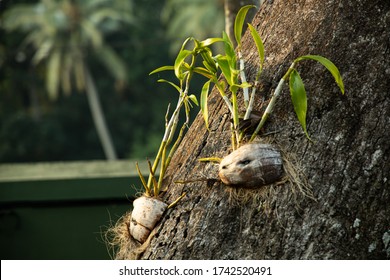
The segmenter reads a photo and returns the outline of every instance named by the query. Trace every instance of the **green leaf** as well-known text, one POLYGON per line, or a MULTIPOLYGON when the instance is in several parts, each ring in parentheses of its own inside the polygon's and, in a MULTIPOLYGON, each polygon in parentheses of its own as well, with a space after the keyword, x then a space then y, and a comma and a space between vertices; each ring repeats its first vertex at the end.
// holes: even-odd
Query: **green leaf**
POLYGON ((241 38, 242 34, 243 26, 248 10, 257 6, 254 5, 249 5, 242 7, 237 14, 234 25, 234 33, 236 41, 239 47, 241 46, 241 38))
POLYGON ((247 82, 243 82, 245 83, 242 83, 238 85, 236 85, 237 87, 242 88, 249 88, 253 86, 249 83, 247 82))
POLYGON ((122 21, 124 22, 136 24, 135 18, 132 14, 131 7, 125 7, 132 3, 130 2, 124 1, 119 4, 119 7, 115 7, 115 2, 114 0, 111 7, 105 7, 102 5, 96 9, 90 14, 90 18, 91 22, 97 26, 102 25, 105 23, 110 22, 112 26, 118 28, 116 23, 114 26, 114 22, 118 22, 122 21))
POLYGON ((211 45, 217 42, 223 42, 223 39, 221 38, 209 38, 207 39, 206 39, 200 42, 200 46, 201 48, 210 46, 211 45))
POLYGON ((194 70, 194 72, 199 74, 209 79, 212 79, 217 77, 212 73, 212 72, 205 68, 201 67, 195 67, 194 70))
POLYGON ((219 56, 215 59, 217 59, 218 66, 221 70, 225 78, 230 85, 235 83, 232 83, 232 74, 230 66, 228 60, 226 56, 219 56))
POLYGON ((42 14, 37 15, 38 8, 42 8, 41 5, 18 4, 14 7, 10 9, 6 9, 3 15, 2 27, 8 31, 12 31, 16 29, 21 29, 27 31, 33 30, 41 20, 42 14))
POLYGON ((230 85, 229 89, 232 93, 236 93, 237 92, 239 88, 244 88, 240 85, 236 84, 231 84, 233 85, 230 85))
POLYGON ((306 55, 298 58, 293 62, 298 62, 304 60, 314 60, 322 64, 331 73, 340 89, 343 95, 344 93, 344 85, 342 79, 342 78, 338 69, 334 64, 334 63, 327 59, 327 58, 317 55, 306 55))
POLYGON ((180 50, 181 51, 185 49, 185 47, 189 41, 194 40, 195 42, 197 41, 193 38, 191 37, 187 37, 189 38, 185 39, 185 41, 184 41, 180 50))
POLYGON ((192 54, 192 51, 184 49, 180 51, 175 61, 174 66, 174 70, 176 77, 180 80, 184 79, 183 78, 183 74, 181 70, 181 67, 184 63, 186 58, 192 54))
POLYGON ((187 97, 187 98, 192 101, 195 105, 199 106, 199 104, 197 98, 194 94, 192 94, 187 97))
POLYGON ((263 67, 264 59, 264 48, 263 43, 261 38, 254 27, 250 24, 248 24, 249 30, 250 28, 250 33, 252 37, 254 40, 259 55, 260 63, 260 71, 263 67))
POLYGON ((64 55, 61 70, 61 83, 63 92, 67 95, 69 95, 71 92, 71 78, 72 66, 73 60, 71 55, 64 55))
POLYGON ((150 191, 150 189, 147 184, 143 175, 142 174, 138 164, 138 162, 136 162, 136 169, 138 173, 140 179, 144 188, 145 188, 146 193, 149 195, 151 194, 150 191))
POLYGON ((82 20, 80 23, 80 28, 81 26, 82 31, 92 44, 93 48, 95 48, 97 51, 102 46, 103 40, 103 35, 101 31, 97 28, 97 26, 92 23, 87 19, 86 20, 82 20))
POLYGON ((226 57, 229 62, 230 67, 234 69, 236 68, 236 63, 237 59, 236 54, 234 50, 233 44, 228 36, 224 31, 223 33, 223 37, 225 45, 225 51, 226 57))
POLYGON ((170 70, 174 70, 174 66, 164 66, 160 67, 156 69, 149 73, 149 75, 150 75, 160 72, 170 70))
POLYGON ((183 43, 181 48, 175 60, 174 67, 174 72, 177 78, 180 80, 184 79, 184 75, 182 71, 181 70, 183 63, 184 65, 185 60, 188 56, 192 54, 192 51, 185 49, 186 46, 188 42, 192 40, 195 41, 196 44, 197 42, 198 41, 191 37, 188 37, 183 43))
POLYGON ((222 64, 220 64, 221 69, 230 86, 231 86, 238 83, 239 68, 238 70, 237 67, 237 57, 235 52, 231 41, 225 32, 223 33, 223 37, 225 44, 225 50, 226 56, 224 56, 227 62, 229 69, 226 68, 226 65, 224 65, 224 61, 220 60, 216 59, 219 63, 222 61, 222 64))
POLYGON ((99 55, 98 56, 99 58, 104 64, 110 72, 116 79, 121 81, 125 81, 127 77, 126 73, 127 73, 126 65, 123 61, 114 50, 110 47, 106 45, 102 45, 99 49, 98 51, 99 55))
MULTIPOLYGON (((82 56, 78 56, 80 59, 75 61, 73 75, 74 73, 74 77, 76 84, 76 88, 80 91, 84 90, 85 86, 86 77, 85 76, 85 65, 84 60, 80 57, 82 56)), ((77 58, 77 54, 76 56, 77 58)))
POLYGON ((40 44, 33 58, 33 64, 38 64, 41 60, 45 58, 49 55, 51 50, 52 50, 54 45, 54 41, 50 39, 46 39, 42 44, 40 44))
POLYGON ((182 92, 181 88, 175 84, 171 82, 164 79, 159 79, 158 82, 162 82, 170 84, 172 86, 180 93, 182 92))
POLYGON ((212 57, 212 53, 210 49, 208 48, 204 48, 200 53, 203 59, 203 63, 208 70, 212 73, 216 73, 217 71, 217 67, 215 62, 213 58, 212 57))
POLYGON ((209 129, 208 116, 208 105, 207 103, 209 90, 210 84, 211 81, 207 81, 203 86, 201 92, 200 106, 205 123, 207 129, 209 129))
POLYGON ((46 72, 47 77, 46 82, 47 89, 49 94, 49 97, 54 100, 57 99, 58 95, 58 89, 60 78, 61 53, 58 49, 50 56, 46 72))
POLYGON ((295 112, 300 123, 308 139, 310 139, 306 127, 307 100, 307 96, 305 88, 302 80, 298 72, 294 69, 293 69, 290 75, 289 85, 290 87, 290 91, 291 97, 295 112))

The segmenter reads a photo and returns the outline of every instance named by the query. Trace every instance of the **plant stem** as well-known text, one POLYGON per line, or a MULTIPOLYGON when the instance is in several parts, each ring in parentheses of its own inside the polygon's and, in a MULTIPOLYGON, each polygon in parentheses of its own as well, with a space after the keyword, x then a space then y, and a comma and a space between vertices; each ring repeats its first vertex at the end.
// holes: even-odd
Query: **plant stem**
POLYGON ((185 122, 182 126, 179 133, 178 137, 175 142, 170 151, 166 161, 166 166, 168 166, 169 165, 171 160, 173 156, 173 155, 177 149, 184 135, 184 131, 188 126, 188 122, 185 122))
POLYGON ((239 118, 238 113, 238 109, 237 96, 236 92, 232 92, 232 99, 233 113, 232 115, 234 127, 236 129, 238 126, 239 118))
MULTIPOLYGON (((159 164, 160 160, 162 156, 163 150, 165 149, 166 145, 166 141, 162 141, 161 143, 158 151, 149 174, 148 182, 147 183, 147 188, 151 188, 153 180, 153 174, 155 174, 159 164)), ((161 175, 162 174, 158 175, 161 176, 161 175)), ((155 194, 154 194, 155 196, 157 195, 155 194)))
POLYGON ((142 174, 139 167, 138 162, 136 162, 136 169, 138 173, 139 177, 140 178, 144 188, 145 188, 146 194, 147 196, 151 196, 150 188, 148 187, 142 174))
POLYGON ((167 207, 169 209, 175 206, 180 200, 186 196, 186 192, 185 191, 182 195, 173 202, 167 207))
POLYGON ((293 62, 286 73, 281 79, 278 84, 268 105, 264 113, 263 114, 260 122, 256 128, 250 139, 250 142, 254 140, 256 136, 264 125, 270 114, 271 114, 274 107, 277 99, 282 91, 283 86, 285 82, 288 78, 295 66, 295 62, 293 62))
MULTIPOLYGON (((238 51, 238 56, 240 63, 240 70, 239 68, 241 81, 242 83, 246 83, 247 82, 245 73, 244 71, 245 67, 244 62, 245 64, 243 57, 242 59, 242 55, 241 51, 238 51)), ((243 88, 243 93, 245 108, 248 108, 249 104, 249 89, 246 87, 243 88)))
POLYGON ((233 151, 237 149, 238 142, 237 144, 236 140, 237 140, 235 131, 234 126, 235 125, 231 124, 231 143, 233 151))
POLYGON ((233 111, 234 111, 231 103, 229 99, 226 95, 222 95, 222 97, 228 107, 229 110, 232 115, 233 115, 233 111))
MULTIPOLYGON (((253 109, 254 103, 254 99, 256 91, 256 89, 258 85, 258 79, 256 79, 253 87, 252 90, 249 103, 248 105, 244 116, 244 120, 248 120, 250 116, 253 109)), ((239 141, 241 141, 244 137, 244 133, 242 130, 239 136, 239 141)))
POLYGON ((249 102, 244 118, 244 120, 250 119, 249 118, 251 113, 253 109, 255 93, 256 93, 256 89, 258 85, 258 80, 255 80, 254 86, 253 86, 249 102))
POLYGON ((216 85, 216 86, 222 98, 225 102, 231 114, 233 115, 233 109, 232 104, 228 97, 227 96, 224 91, 225 91, 224 86, 223 88, 223 83, 218 81, 217 78, 216 78, 211 81, 216 85))
MULTIPOLYGON (((253 109, 255 96, 260 77, 262 70, 262 66, 260 66, 255 79, 254 85, 253 85, 251 94, 248 106, 247 105, 246 111, 244 116, 244 120, 248 120, 249 119, 253 109)), ((239 137, 239 141, 241 141, 244 137, 244 132, 241 132, 239 137)))
POLYGON ((182 107, 188 94, 190 81, 192 76, 193 75, 189 74, 188 75, 185 82, 186 83, 184 91, 181 91, 178 102, 174 111, 166 126, 164 135, 158 152, 149 175, 147 186, 150 190, 153 180, 153 173, 155 173, 160 161, 161 161, 161 165, 158 183, 157 186, 154 186, 154 196, 157 197, 161 189, 163 179, 167 168, 169 164, 174 152, 177 148, 177 147, 183 136, 184 127, 188 124, 188 116, 185 123, 181 129, 180 133, 172 148, 169 153, 167 158, 167 150, 175 135, 176 130, 179 119, 179 114, 182 107))
MULTIPOLYGON (((164 135, 157 154, 154 161, 151 172, 149 176, 147 185, 150 189, 152 185, 152 172, 155 173, 159 165, 161 159, 162 162, 159 176, 160 177, 163 177, 165 171, 163 167, 166 164, 164 164, 166 152, 167 147, 172 139, 178 120, 179 116, 179 112, 184 102, 184 93, 181 93, 176 107, 167 125, 166 126, 164 135)), ((155 191, 154 196, 158 196, 158 189, 153 190, 155 191)), ((159 179, 160 182, 160 178, 159 179)))
POLYGON ((202 162, 213 162, 220 163, 222 160, 222 158, 214 157, 209 157, 207 158, 200 158, 199 161, 202 162))
MULTIPOLYGON (((159 193, 161 189, 164 175, 168 166, 169 166, 171 160, 184 135, 184 131, 187 126, 188 126, 188 122, 185 122, 181 128, 179 134, 179 135, 171 149, 165 161, 162 161, 161 169, 159 178, 157 186, 156 192, 159 193)), ((165 158, 165 155, 163 155, 163 158, 165 158)))

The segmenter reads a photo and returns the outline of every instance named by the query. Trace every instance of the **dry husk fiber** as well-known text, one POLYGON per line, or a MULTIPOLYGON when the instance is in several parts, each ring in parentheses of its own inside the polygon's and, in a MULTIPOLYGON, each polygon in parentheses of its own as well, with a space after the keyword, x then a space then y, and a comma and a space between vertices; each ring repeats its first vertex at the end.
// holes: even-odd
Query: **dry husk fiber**
MULTIPOLYGON (((269 205, 271 198, 275 196, 278 188, 281 187, 287 187, 292 192, 294 200, 297 201, 299 196, 307 197, 311 199, 315 200, 312 192, 312 188, 309 183, 306 177, 299 161, 296 155, 293 151, 287 151, 281 148, 281 146, 277 144, 274 138, 269 138, 262 141, 261 142, 275 145, 280 151, 283 162, 283 168, 284 176, 276 182, 256 188, 225 187, 229 195, 229 201, 234 204, 248 205, 248 203, 252 203, 255 206, 263 208, 265 213, 269 213, 269 205)), ((299 207, 298 203, 296 207, 299 207)))
POLYGON ((149 237, 145 243, 141 244, 132 238, 129 231, 129 228, 131 217, 132 212, 130 211, 125 214, 111 227, 105 232, 104 238, 110 255, 112 259, 120 260, 129 259, 139 259, 142 254, 149 244, 150 239, 153 235, 153 230, 149 237))

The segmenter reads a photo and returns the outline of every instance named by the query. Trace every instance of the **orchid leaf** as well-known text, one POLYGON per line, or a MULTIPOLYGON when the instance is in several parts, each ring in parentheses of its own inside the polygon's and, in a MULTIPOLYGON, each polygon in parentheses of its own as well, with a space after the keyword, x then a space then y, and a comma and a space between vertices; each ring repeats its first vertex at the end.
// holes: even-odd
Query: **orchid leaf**
POLYGON ((162 82, 167 83, 174 87, 180 94, 182 90, 181 89, 181 88, 172 82, 168 81, 164 79, 159 79, 158 82, 162 82))
POLYGON ((216 58, 218 59, 217 60, 218 66, 221 70, 226 80, 230 85, 234 83, 232 79, 232 73, 228 60, 226 56, 220 56, 216 58))
POLYGON ((192 51, 184 49, 180 51, 175 61, 174 66, 174 71, 176 76, 179 80, 183 79, 182 65, 185 63, 185 59, 192 54, 192 51))
POLYGON ((344 85, 339 71, 335 64, 326 58, 318 55, 306 55, 300 57, 295 60, 295 62, 297 62, 310 59, 310 60, 314 60, 322 64, 331 73, 340 89, 343 95, 344 93, 344 85))
POLYGON ((236 62, 237 60, 235 51, 232 43, 230 39, 226 33, 224 31, 223 33, 223 37, 225 45, 225 51, 226 57, 229 63, 229 66, 234 69, 236 68, 236 62))
POLYGON ((308 139, 310 139, 310 138, 307 131, 306 124, 307 102, 307 96, 305 88, 302 80, 298 72, 294 69, 291 71, 289 83, 290 88, 290 92, 294 110, 301 125, 308 139))
POLYGON ((246 16, 249 9, 257 7, 254 5, 248 5, 243 7, 242 7, 237 14, 234 24, 234 33, 236 41, 239 47, 241 46, 241 40, 243 27, 246 16))
POLYGON ((197 98, 194 94, 192 94, 188 96, 188 99, 192 101, 192 104, 193 102, 196 106, 200 106, 199 105, 197 98))
POLYGON ((215 61, 212 57, 212 53, 210 49, 208 48, 206 48, 201 52, 200 53, 203 59, 203 64, 210 72, 215 74, 217 71, 217 67, 215 61))
POLYGON ((217 42, 221 42, 224 40, 221 38, 209 38, 207 39, 206 39, 200 42, 200 47, 207 47, 217 42))
POLYGON ((262 40, 255 28, 250 24, 248 24, 248 25, 250 32, 251 35, 254 40, 259 55, 260 63, 260 70, 262 70, 264 61, 264 56, 265 58, 264 52, 264 48, 262 40))
POLYGON ((215 76, 212 72, 205 68, 201 67, 195 67, 193 71, 196 73, 197 73, 209 79, 213 79, 215 76))
POLYGON ((201 92, 200 105, 202 113, 205 123, 207 129, 209 129, 208 116, 208 105, 207 103, 209 90, 210 84, 211 81, 207 81, 203 86, 201 92))
POLYGON ((166 71, 174 70, 174 66, 164 66, 160 67, 156 69, 149 73, 149 75, 151 75, 159 72, 166 71))

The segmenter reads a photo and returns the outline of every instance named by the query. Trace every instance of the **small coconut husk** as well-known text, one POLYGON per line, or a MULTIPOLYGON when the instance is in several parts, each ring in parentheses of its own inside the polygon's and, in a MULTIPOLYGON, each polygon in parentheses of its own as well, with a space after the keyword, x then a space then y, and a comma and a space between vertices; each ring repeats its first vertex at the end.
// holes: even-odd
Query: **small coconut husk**
POLYGON ((253 204, 254 206, 262 208, 264 213, 269 214, 271 208, 269 204, 273 201, 271 198, 275 196, 275 193, 281 185, 290 189, 293 195, 293 198, 296 203, 296 207, 299 208, 299 198, 306 197, 312 200, 316 201, 312 191, 312 188, 296 155, 296 151, 287 150, 282 148, 283 146, 279 145, 273 137, 271 138, 261 139, 262 143, 272 144, 280 153, 282 160, 282 166, 283 170, 282 175, 279 179, 274 182, 268 184, 257 188, 240 188, 234 185, 231 185, 226 188, 229 198, 230 203, 241 205, 253 204))
POLYGON ((219 166, 219 176, 223 183, 229 186, 236 186, 248 188, 255 188, 270 184, 279 180, 283 175, 283 159, 278 149, 274 146, 270 144, 258 143, 250 143, 242 146, 225 157, 222 160, 219 166))
POLYGON ((160 220, 168 205, 157 198, 151 197, 142 196, 133 201, 133 210, 130 222, 129 231, 132 237, 139 242, 144 243, 147 239, 150 233, 154 228, 155 226, 160 220))
POLYGON ((130 234, 129 229, 132 212, 130 210, 120 218, 115 224, 110 226, 104 233, 103 238, 106 245, 109 253, 112 259, 121 260, 129 259, 130 260, 135 260, 140 258, 149 245, 151 240, 155 233, 155 229, 151 232, 147 240, 142 244, 134 239, 130 234))

